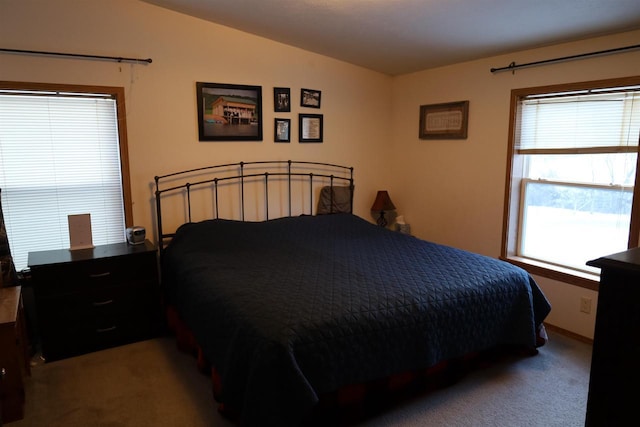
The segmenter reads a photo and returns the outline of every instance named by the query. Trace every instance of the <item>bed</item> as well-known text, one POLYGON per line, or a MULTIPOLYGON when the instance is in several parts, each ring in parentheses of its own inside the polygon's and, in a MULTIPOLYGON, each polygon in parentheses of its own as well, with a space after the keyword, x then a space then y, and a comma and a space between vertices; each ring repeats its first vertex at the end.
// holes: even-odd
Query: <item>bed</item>
MULTIPOLYGON (((242 425, 301 425, 325 397, 360 384, 387 384, 408 372, 428 372, 446 363, 502 347, 534 350, 545 342, 543 321, 551 307, 533 279, 524 270, 495 259, 427 241, 379 227, 351 213, 353 202, 353 169, 349 168, 346 179, 315 171, 310 179, 322 188, 309 194, 333 196, 335 180, 348 185, 335 185, 350 192, 348 211, 332 212, 335 203, 329 201, 329 214, 301 213, 262 220, 226 219, 214 214, 213 219, 189 220, 167 235, 160 224, 158 231, 160 240, 167 243, 162 250, 162 282, 169 310, 188 331, 201 358, 212 371, 215 397, 221 407, 239 415, 242 425), (319 182, 321 177, 329 180, 329 186, 319 182)), ((184 186, 170 185, 168 192, 179 193, 191 205, 193 182, 184 186)), ((308 174, 293 172, 289 162, 279 186, 292 187, 290 179, 308 174)), ((238 175, 243 187, 251 175, 263 185, 263 174, 246 173, 243 164, 238 175)), ((163 190, 156 177, 158 216, 161 225, 163 190)), ((315 169, 336 165, 311 164, 315 169)), ((268 173, 266 181, 275 179, 272 171, 268 173)), ((209 187, 208 178, 197 181, 209 187)), ((221 201, 216 193, 211 199, 221 201)))

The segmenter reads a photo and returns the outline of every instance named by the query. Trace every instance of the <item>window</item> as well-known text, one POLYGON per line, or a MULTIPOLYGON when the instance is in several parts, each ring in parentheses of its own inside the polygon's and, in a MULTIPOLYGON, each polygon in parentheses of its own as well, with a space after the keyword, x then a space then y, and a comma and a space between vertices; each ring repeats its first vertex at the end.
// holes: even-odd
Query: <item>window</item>
POLYGON ((593 278, 600 270, 585 265, 587 261, 637 246, 640 229, 638 186, 638 147, 640 136, 640 77, 610 81, 515 90, 512 94, 512 121, 509 150, 503 249, 503 258, 518 264, 537 274, 595 288, 593 278))
POLYGON ((29 251, 69 248, 68 215, 90 213, 94 245, 121 242, 125 240, 125 224, 130 224, 131 212, 123 92, 121 88, 73 86, 0 82, 0 185, 5 222, 15 265, 19 271, 27 266, 29 251))

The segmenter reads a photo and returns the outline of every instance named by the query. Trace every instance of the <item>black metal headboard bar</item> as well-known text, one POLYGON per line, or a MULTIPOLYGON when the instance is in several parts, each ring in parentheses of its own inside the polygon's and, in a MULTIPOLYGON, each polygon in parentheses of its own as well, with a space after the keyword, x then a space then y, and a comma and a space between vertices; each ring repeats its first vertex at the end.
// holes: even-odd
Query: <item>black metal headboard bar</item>
MULTIPOLYGON (((330 188, 334 188, 334 181, 347 184, 351 190, 350 207, 353 212, 353 167, 339 165, 328 163, 305 161, 277 160, 275 161, 261 161, 232 163, 196 168, 155 177, 156 190, 155 195, 156 201, 157 227, 159 246, 163 248, 165 239, 173 237, 176 233, 165 233, 163 229, 161 198, 163 194, 181 190, 186 193, 187 213, 187 221, 192 223, 191 202, 191 189, 202 186, 213 184, 213 189, 215 204, 215 218, 219 218, 219 211, 218 184, 225 181, 238 181, 240 188, 240 202, 241 220, 245 221, 245 181, 264 177, 265 197, 265 216, 269 220, 269 181, 271 177, 286 177, 288 197, 288 215, 292 216, 292 183, 294 179, 300 180, 308 176, 310 193, 309 209, 313 213, 313 194, 314 178, 328 179, 330 188), (276 171, 253 172, 247 173, 244 168, 262 165, 266 168, 274 168, 287 164, 286 172, 276 171), (185 182, 190 178, 196 178, 202 175, 209 175, 219 171, 225 175, 185 182), (233 169, 239 168, 235 175, 233 169), (171 184, 176 182, 180 184, 171 184)), ((333 210, 333 191, 330 191, 330 206, 333 210)))

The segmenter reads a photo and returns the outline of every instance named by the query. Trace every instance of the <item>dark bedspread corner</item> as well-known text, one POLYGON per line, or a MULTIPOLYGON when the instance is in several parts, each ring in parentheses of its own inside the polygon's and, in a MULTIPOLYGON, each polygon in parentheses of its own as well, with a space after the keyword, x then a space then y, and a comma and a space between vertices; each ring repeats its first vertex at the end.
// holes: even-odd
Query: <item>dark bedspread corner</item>
POLYGON ((317 402, 319 394, 333 391, 347 384, 362 383, 409 370, 428 368, 442 361, 502 345, 515 345, 534 348, 540 345, 538 332, 551 307, 534 280, 523 270, 502 261, 429 242, 378 227, 349 213, 314 217, 283 218, 259 223, 213 220, 181 227, 163 255, 163 280, 168 299, 192 331, 207 359, 213 363, 220 375, 222 402, 243 410, 243 422, 250 424, 295 425, 317 402))
POLYGON ((536 282, 533 277, 529 276, 530 283, 530 287, 532 291, 532 302, 534 313, 534 320, 536 327, 536 347, 540 347, 547 343, 548 337, 545 326, 543 322, 551 312, 551 305, 546 297, 536 282))

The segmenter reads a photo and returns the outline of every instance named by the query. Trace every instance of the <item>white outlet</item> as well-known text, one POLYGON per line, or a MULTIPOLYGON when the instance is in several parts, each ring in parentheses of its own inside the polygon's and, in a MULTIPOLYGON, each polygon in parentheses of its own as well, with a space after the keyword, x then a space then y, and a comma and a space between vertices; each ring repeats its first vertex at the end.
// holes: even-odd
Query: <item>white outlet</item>
POLYGON ((580 311, 587 314, 591 313, 591 305, 592 301, 590 298, 582 297, 581 296, 580 303, 580 311))

